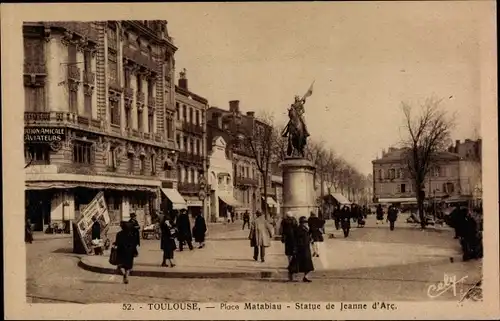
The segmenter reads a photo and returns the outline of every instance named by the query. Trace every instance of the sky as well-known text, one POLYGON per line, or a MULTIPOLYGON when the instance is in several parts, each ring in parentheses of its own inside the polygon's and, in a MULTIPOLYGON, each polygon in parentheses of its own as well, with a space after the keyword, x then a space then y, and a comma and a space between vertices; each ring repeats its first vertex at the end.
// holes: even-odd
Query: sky
POLYGON ((169 4, 162 15, 168 22, 169 33, 178 49, 175 55, 177 72, 186 67, 190 90, 208 99, 210 105, 228 109, 229 100, 239 100, 242 112, 255 111, 257 115, 272 112, 277 123, 284 123, 287 119, 286 113, 295 95, 303 95, 314 80, 313 94, 305 104, 307 124, 313 140, 322 141, 364 174, 372 173, 371 161, 381 154, 382 149, 398 145, 404 132, 401 104, 404 100, 416 108, 428 97, 444 98, 441 106, 456 117, 456 126, 451 134, 453 139, 477 138, 480 131, 480 104, 481 51, 484 40, 482 19, 491 7, 483 1, 463 2, 411 2, 253 3, 169 4))

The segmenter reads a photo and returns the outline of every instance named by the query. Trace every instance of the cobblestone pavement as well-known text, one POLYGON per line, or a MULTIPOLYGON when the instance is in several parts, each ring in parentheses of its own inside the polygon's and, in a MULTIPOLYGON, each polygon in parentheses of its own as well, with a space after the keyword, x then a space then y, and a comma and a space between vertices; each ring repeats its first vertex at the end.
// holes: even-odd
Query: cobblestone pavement
MULTIPOLYGON (((457 279, 467 276, 465 290, 481 278, 482 261, 456 262, 417 263, 379 267, 364 267, 336 271, 334 275, 314 280, 314 271, 311 275, 314 283, 306 284, 301 282, 289 283, 281 279, 260 280, 238 279, 193 279, 131 278, 129 285, 122 284, 119 276, 94 273, 86 271, 77 267, 80 256, 71 253, 71 239, 55 239, 35 242, 27 246, 27 290, 28 302, 74 303, 124 302, 197 301, 315 301, 404 300, 429 300, 427 292, 429 286, 443 280, 444 274, 456 275, 457 279)), ((424 232, 401 228, 391 232, 386 228, 372 228, 355 229, 348 239, 338 240, 344 242, 359 242, 363 240, 378 242, 383 246, 383 242, 434 245, 442 246, 446 239, 452 247, 455 242, 450 232, 424 232)), ((460 287, 456 298, 450 290, 434 300, 459 300, 460 287)), ((350 255, 356 255, 355 247, 350 255)), ((226 241, 214 241, 222 244, 226 241)))

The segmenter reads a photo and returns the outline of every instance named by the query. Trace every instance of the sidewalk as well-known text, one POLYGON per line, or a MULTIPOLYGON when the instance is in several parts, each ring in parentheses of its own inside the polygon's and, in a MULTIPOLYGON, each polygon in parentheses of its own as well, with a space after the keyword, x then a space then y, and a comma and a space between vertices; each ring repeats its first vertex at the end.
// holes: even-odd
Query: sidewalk
MULTIPOLYGON (((266 261, 262 263, 252 259, 253 252, 248 240, 248 230, 236 230, 223 233, 218 233, 209 240, 204 249, 185 250, 181 252, 175 251, 175 260, 176 266, 172 268, 160 267, 162 256, 159 240, 143 240, 131 275, 138 276, 163 277, 170 278, 256 278, 285 277, 287 262, 281 242, 273 241, 271 247, 266 249, 266 261)), ((456 261, 460 261, 460 255, 455 248, 403 243, 389 243, 365 241, 358 241, 351 239, 335 238, 337 239, 326 239, 320 246, 321 257, 313 259, 316 271, 320 274, 325 274, 356 269, 385 267, 423 263, 427 265, 440 264, 450 261, 451 256, 456 261)), ((116 268, 108 263, 109 252, 102 256, 84 256, 79 263, 80 267, 95 272, 109 274, 116 274, 116 268)))

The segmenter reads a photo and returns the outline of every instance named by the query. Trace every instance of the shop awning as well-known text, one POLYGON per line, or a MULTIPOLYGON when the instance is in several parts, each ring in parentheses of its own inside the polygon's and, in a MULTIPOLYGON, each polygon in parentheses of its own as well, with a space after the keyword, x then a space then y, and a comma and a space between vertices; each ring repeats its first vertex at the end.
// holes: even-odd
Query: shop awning
POLYGON ((331 195, 339 204, 344 205, 350 205, 351 203, 346 197, 339 193, 330 193, 330 197, 331 195))
POLYGON ((278 207, 278 203, 271 197, 267 197, 267 198, 262 197, 262 199, 266 201, 267 205, 271 207, 276 207, 276 208, 278 207))
POLYGON ((417 199, 413 197, 414 198, 409 197, 411 198, 382 198, 378 200, 378 203, 416 203, 417 201, 417 199))
POLYGON ((176 189, 161 188, 162 191, 167 198, 172 202, 172 206, 174 210, 187 209, 187 204, 183 197, 180 194, 176 189))
POLYGON ((242 203, 241 205, 232 195, 228 194, 223 194, 219 195, 219 197, 222 201, 228 205, 232 206, 233 207, 242 207, 242 203))
POLYGON ((54 181, 49 182, 25 182, 25 190, 36 190, 59 189, 70 189, 79 187, 83 187, 93 189, 109 189, 123 191, 140 191, 154 193, 158 192, 156 187, 136 185, 112 184, 103 183, 95 182, 72 182, 64 181, 60 182, 54 181))

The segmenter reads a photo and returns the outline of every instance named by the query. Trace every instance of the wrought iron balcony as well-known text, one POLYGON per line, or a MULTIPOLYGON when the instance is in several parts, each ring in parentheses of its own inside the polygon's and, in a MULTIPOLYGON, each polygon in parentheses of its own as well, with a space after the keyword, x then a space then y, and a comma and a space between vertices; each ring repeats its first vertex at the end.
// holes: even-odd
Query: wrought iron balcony
POLYGON ((101 121, 97 119, 92 119, 87 116, 80 116, 75 113, 50 111, 52 112, 25 112, 24 115, 25 125, 58 125, 62 126, 69 125, 75 125, 83 127, 91 127, 97 129, 101 129, 102 125, 101 121))
POLYGON ((154 71, 156 71, 157 67, 157 64, 148 56, 142 53, 140 50, 134 49, 124 44, 123 49, 123 56, 148 69, 154 71))
POLYGON ((28 63, 24 63, 24 74, 31 75, 45 75, 47 74, 47 70, 45 64, 37 63, 30 63, 26 62, 28 63))
POLYGON ((182 130, 185 132, 191 133, 197 135, 203 135, 203 128, 201 125, 197 125, 192 123, 187 122, 183 122, 182 125, 182 130))
POLYGON ((98 41, 98 32, 95 26, 95 22, 59 22, 53 21, 55 22, 49 22, 50 26, 63 28, 67 30, 75 33, 81 37, 85 37, 90 40, 97 43, 98 41))
POLYGON ((71 80, 76 82, 80 82, 81 80, 81 73, 80 68, 74 65, 69 65, 67 66, 68 74, 68 80, 71 80))
POLYGON ((199 193, 201 187, 200 184, 194 183, 179 182, 178 185, 178 189, 180 193, 199 193))
POLYGON ((83 81, 84 85, 93 86, 95 86, 95 76, 96 76, 94 72, 88 71, 84 71, 83 76, 83 81))

